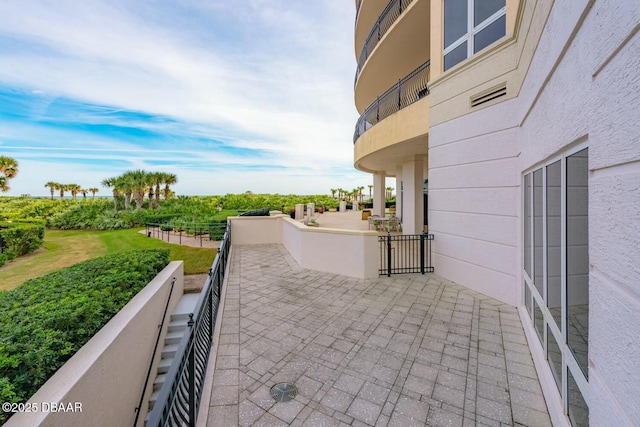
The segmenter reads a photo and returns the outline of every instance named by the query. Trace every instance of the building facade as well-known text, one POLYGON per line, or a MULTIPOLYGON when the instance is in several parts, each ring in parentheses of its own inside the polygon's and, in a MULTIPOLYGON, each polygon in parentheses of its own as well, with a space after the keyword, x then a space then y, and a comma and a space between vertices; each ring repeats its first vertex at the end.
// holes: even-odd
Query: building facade
POLYGON ((354 137, 354 167, 374 174, 374 213, 383 214, 385 177, 396 178, 397 208, 405 233, 420 233, 426 225, 434 236, 434 264, 439 275, 519 308, 554 425, 633 425, 640 416, 640 363, 635 355, 640 351, 640 186, 640 3, 634 0, 610 2, 591 0, 361 0, 356 1, 355 45, 357 68, 354 93, 356 107, 361 114, 354 137))

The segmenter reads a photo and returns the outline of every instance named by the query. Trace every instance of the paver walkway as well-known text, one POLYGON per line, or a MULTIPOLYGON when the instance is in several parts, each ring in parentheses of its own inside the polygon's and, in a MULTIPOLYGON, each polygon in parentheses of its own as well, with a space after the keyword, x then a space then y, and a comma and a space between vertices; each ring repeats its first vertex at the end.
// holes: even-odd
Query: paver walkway
POLYGON ((281 245, 234 246, 228 280, 216 363, 210 396, 207 422, 208 426, 422 426, 499 426, 506 425, 551 426, 548 413, 516 309, 433 275, 402 275, 365 280, 301 269, 281 245), (297 386, 298 393, 293 401, 277 403, 270 396, 270 388, 281 381, 297 386))

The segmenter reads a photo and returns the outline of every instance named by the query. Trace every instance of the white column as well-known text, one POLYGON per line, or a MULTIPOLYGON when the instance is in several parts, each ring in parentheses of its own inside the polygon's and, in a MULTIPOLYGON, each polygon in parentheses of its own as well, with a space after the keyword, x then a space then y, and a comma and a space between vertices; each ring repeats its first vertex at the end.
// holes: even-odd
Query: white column
POLYGON ((417 158, 404 163, 402 176, 403 186, 403 201, 402 226, 404 234, 420 234, 423 230, 423 215, 424 211, 423 200, 423 158, 417 158))
POLYGON ((372 214, 375 215, 384 216, 385 210, 385 175, 382 173, 374 173, 373 176, 374 180, 373 185, 374 185, 373 192, 373 207, 372 214))
POLYGON ((396 204, 396 216, 402 219, 403 213, 403 199, 402 201, 403 196, 402 192, 403 180, 403 166, 399 164, 396 168, 396 183, 395 187, 396 201, 395 206, 396 204))

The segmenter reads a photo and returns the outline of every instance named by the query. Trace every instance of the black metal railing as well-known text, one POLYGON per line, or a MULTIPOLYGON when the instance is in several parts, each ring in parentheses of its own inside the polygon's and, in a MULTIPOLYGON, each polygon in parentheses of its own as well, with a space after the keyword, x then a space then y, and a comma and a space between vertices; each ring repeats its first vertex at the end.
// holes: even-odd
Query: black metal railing
POLYGON ((355 143, 360 136, 376 124, 393 114, 423 98, 429 94, 428 84, 430 65, 430 59, 425 62, 377 98, 364 112, 359 118, 355 129, 353 141, 355 143))
POLYGON ((360 9, 362 2, 362 0, 358 0, 356 5, 356 9, 355 22, 357 22, 358 14, 359 16, 360 9))
POLYGON ((210 240, 216 241, 221 240, 227 227, 226 223, 197 223, 185 221, 172 221, 161 223, 146 223, 146 236, 158 238, 164 241, 170 242, 172 238, 177 240, 178 244, 182 244, 183 238, 199 241, 200 246, 203 247, 203 241, 210 240))
MULTIPOLYGON (((354 84, 354 86, 357 81, 360 73, 364 64, 381 39, 386 33, 392 25, 413 0, 391 0, 380 15, 367 38, 359 55, 354 84)), ((361 5, 359 3, 357 11, 359 11, 361 5)))
POLYGON ((225 272, 229 257, 231 241, 230 225, 227 226, 223 239, 193 313, 189 315, 187 331, 180 342, 176 351, 173 362, 168 371, 165 380, 147 420, 147 427, 182 426, 194 427, 202 395, 208 361, 212 345, 216 319, 225 272))
POLYGON ((379 275, 384 275, 391 276, 391 274, 418 273, 424 274, 428 272, 434 272, 434 268, 432 264, 431 242, 434 238, 434 234, 428 234, 424 233, 416 235, 392 235, 389 233, 385 236, 379 236, 378 240, 380 248, 379 269, 379 275))

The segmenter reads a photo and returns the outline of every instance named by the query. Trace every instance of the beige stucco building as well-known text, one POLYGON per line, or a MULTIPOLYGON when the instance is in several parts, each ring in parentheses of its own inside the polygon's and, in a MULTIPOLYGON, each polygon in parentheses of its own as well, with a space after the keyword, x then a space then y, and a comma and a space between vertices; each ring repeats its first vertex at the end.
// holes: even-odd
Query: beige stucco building
POLYGON ((518 307, 555 425, 633 425, 640 417, 640 364, 638 360, 640 324, 640 171, 640 75, 640 3, 633 0, 609 2, 585 0, 356 0, 355 45, 357 68, 354 89, 355 106, 361 115, 354 136, 354 167, 374 175, 374 213, 383 215, 385 178, 395 178, 398 212, 406 234, 421 233, 426 225, 434 236, 434 263, 437 274, 518 307))

